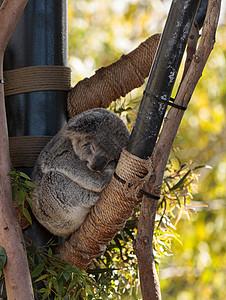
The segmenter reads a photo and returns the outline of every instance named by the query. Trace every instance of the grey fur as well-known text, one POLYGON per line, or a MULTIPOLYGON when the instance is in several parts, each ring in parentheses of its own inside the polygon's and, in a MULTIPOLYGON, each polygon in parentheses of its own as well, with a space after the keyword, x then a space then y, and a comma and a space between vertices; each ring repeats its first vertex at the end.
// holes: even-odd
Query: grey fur
POLYGON ((39 222, 51 232, 56 235, 63 236, 67 236, 74 232, 83 222, 92 207, 99 199, 102 191, 108 184, 115 169, 117 161, 123 147, 127 144, 129 136, 129 132, 122 120, 116 115, 109 111, 104 109, 94 109, 85 112, 70 119, 68 123, 46 146, 41 152, 34 168, 32 179, 39 189, 35 190, 32 197, 33 212, 39 222))

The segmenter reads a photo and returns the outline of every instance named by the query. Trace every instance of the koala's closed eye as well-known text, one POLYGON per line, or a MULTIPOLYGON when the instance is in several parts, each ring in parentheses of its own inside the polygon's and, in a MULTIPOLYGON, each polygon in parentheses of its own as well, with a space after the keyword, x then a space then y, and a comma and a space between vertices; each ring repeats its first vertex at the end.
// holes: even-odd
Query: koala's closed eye
POLYGON ((86 149, 88 149, 92 152, 95 153, 96 151, 96 146, 92 143, 88 142, 82 145, 82 147, 86 149))

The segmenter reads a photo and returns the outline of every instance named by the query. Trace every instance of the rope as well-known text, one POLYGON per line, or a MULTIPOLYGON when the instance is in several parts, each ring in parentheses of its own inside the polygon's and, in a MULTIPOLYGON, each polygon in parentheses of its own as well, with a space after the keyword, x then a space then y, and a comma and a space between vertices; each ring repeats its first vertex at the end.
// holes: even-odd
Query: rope
POLYGON ((13 167, 33 167, 41 151, 50 140, 53 136, 20 136, 16 137, 10 137, 9 139, 9 143, 11 162, 13 167))
POLYGON ((116 172, 127 184, 122 183, 113 176, 109 185, 101 194, 101 199, 93 206, 89 215, 86 220, 70 239, 64 243, 60 250, 63 255, 63 259, 75 263, 78 268, 83 269, 88 267, 92 259, 102 254, 105 249, 107 243, 110 242, 118 231, 123 229, 127 220, 132 214, 135 207, 140 203, 142 196, 139 191, 150 177, 151 173, 151 160, 144 160, 131 154, 123 149, 116 170, 116 172))
POLYGON ((5 92, 5 96, 9 96, 17 94, 20 94, 37 91, 56 90, 69 91, 71 88, 71 72, 70 68, 62 66, 29 66, 31 67, 26 67, 13 70, 5 71, 4 76, 5 85, 4 83, 5 92))
POLYGON ((160 38, 160 34, 155 34, 142 43, 133 51, 126 55, 122 55, 120 59, 107 67, 103 67, 96 71, 94 75, 79 82, 77 84, 68 94, 68 108, 69 116, 72 117, 82 112, 92 108, 101 107, 107 108, 111 102, 125 95, 132 90, 142 85, 145 79, 149 74, 151 67, 160 38))

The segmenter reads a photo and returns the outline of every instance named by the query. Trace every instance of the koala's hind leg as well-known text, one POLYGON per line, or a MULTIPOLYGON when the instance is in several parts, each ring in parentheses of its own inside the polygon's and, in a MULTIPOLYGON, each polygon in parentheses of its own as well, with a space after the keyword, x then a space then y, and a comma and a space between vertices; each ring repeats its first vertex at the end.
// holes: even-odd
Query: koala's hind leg
POLYGON ((44 173, 39 191, 39 197, 36 197, 36 201, 33 205, 33 211, 39 222, 55 235, 66 236, 75 231, 83 222, 89 212, 91 207, 100 199, 100 195, 80 187, 62 173, 55 171, 50 171, 45 174, 44 173))

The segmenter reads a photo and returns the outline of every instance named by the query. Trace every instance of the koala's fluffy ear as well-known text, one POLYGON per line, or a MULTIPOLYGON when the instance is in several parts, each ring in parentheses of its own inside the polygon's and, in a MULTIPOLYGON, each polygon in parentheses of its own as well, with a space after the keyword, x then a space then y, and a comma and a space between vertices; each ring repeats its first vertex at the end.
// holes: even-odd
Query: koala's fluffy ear
POLYGON ((84 133, 85 134, 91 134, 96 132, 97 128, 97 123, 95 119, 90 116, 85 117, 81 118, 78 116, 77 116, 69 120, 67 127, 66 125, 66 131, 69 136, 72 134, 76 134, 76 133, 80 134, 84 133))

